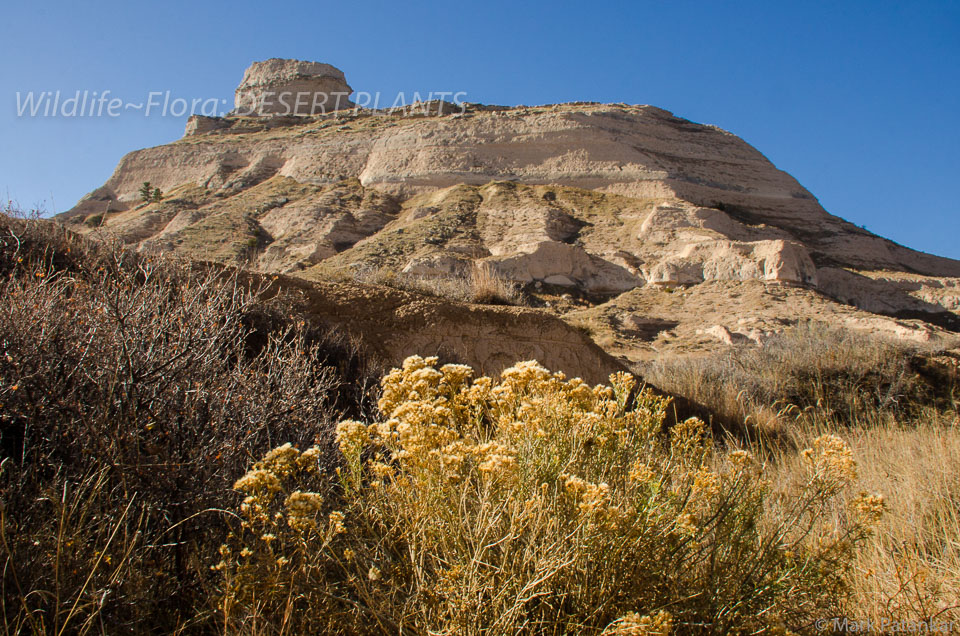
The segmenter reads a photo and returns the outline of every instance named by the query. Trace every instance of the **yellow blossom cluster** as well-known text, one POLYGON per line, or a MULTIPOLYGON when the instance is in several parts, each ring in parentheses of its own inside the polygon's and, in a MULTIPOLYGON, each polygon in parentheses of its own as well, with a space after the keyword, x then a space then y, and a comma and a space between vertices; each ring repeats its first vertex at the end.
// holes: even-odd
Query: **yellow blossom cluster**
POLYGON ((622 411, 625 407, 628 399, 636 385, 636 378, 631 374, 624 372, 618 372, 610 376, 611 386, 614 392, 618 406, 622 411))
POLYGON ((300 530, 316 527, 315 519, 323 504, 323 496, 313 492, 284 488, 286 482, 302 474, 315 475, 318 471, 319 449, 314 446, 302 453, 289 443, 271 450, 244 475, 234 483, 234 489, 247 495, 242 502, 240 508, 245 518, 243 525, 248 528, 254 523, 262 523, 268 520, 268 514, 274 514, 286 519, 290 527, 300 530), (282 512, 269 513, 272 502, 283 494, 287 495, 283 501, 282 512))
POLYGON ((870 525, 876 524, 883 516, 887 508, 885 501, 882 495, 872 495, 865 492, 862 492, 849 503, 855 514, 864 522, 870 525))
POLYGON ((281 488, 281 480, 302 470, 313 473, 317 470, 320 451, 318 447, 312 447, 302 453, 287 443, 270 451, 248 471, 245 475, 235 482, 234 489, 244 492, 250 495, 259 495, 279 492, 281 488))
POLYGON ((295 491, 289 495, 286 500, 285 505, 287 512, 287 522, 292 528, 299 529, 312 528, 316 526, 316 517, 322 508, 323 502, 322 496, 316 493, 309 492, 295 491))
POLYGON ((758 468, 754 455, 750 452, 745 450, 736 450, 731 452, 727 456, 728 460, 736 472, 743 472, 758 468))
POLYGON ((351 420, 347 420, 339 423, 336 428, 336 440, 343 454, 348 457, 359 455, 360 451, 364 448, 369 440, 369 434, 367 426, 365 424, 351 420))
POLYGON ((297 461, 300 457, 301 453, 288 442, 270 451, 259 463, 258 468, 270 471, 279 477, 283 477, 296 471, 298 467, 297 461))
POLYGON ((458 391, 473 375, 474 371, 470 366, 459 364, 446 364, 441 367, 440 371, 442 375, 442 384, 452 391, 458 391))
POLYGON ((608 484, 603 482, 595 484, 573 475, 561 475, 565 490, 577 499, 579 509, 584 515, 609 510, 610 504, 610 488, 608 484))
POLYGON ((269 470, 261 469, 253 469, 237 480, 233 489, 243 492, 253 494, 280 492, 281 488, 280 481, 276 474, 269 470))
POLYGON ((652 467, 645 461, 642 458, 633 463, 628 474, 628 478, 631 482, 643 484, 648 484, 654 480, 656 476, 656 474, 652 467))
POLYGON ((803 459, 817 479, 840 487, 857 479, 857 467, 851 450, 848 444, 838 436, 829 434, 816 438, 813 442, 813 447, 804 450, 801 455, 803 459))
POLYGON ((297 460, 298 466, 310 472, 314 472, 319 469, 320 451, 319 447, 311 447, 302 453, 297 460))
POLYGON ((661 610, 652 616, 648 615, 640 615, 634 612, 629 612, 602 631, 604 636, 669 636, 672 632, 672 617, 668 612, 661 610))
POLYGON ((436 392, 443 374, 432 367, 437 363, 438 358, 434 357, 423 358, 419 356, 411 356, 406 359, 401 368, 392 370, 382 379, 382 395, 378 402, 380 412, 391 418, 394 409, 412 399, 416 399, 436 392))
MULTIPOLYGON (((537 447, 554 448, 556 438, 571 438, 577 444, 561 453, 531 459, 540 464, 544 459, 559 466, 578 445, 588 452, 600 452, 609 445, 611 451, 623 445, 646 445, 658 432, 667 401, 647 391, 635 392, 636 379, 628 373, 613 374, 610 386, 591 387, 580 378, 567 379, 563 373, 552 373, 535 361, 520 362, 502 372, 498 382, 488 377, 474 378, 471 367, 451 363, 437 368, 437 357, 411 356, 384 377, 378 405, 385 419, 369 426, 348 419, 337 426, 337 440, 349 466, 359 466, 359 457, 366 448, 371 450, 366 472, 379 484, 400 468, 410 477, 412 471, 426 478, 433 474, 448 482, 458 482, 475 471, 477 476, 506 478, 515 473, 521 463, 517 448, 527 448, 526 457, 537 447)), ((688 423, 683 430, 697 431, 702 438, 702 424, 688 423)), ((586 508, 599 505, 588 500, 586 508)))
POLYGON ((510 473, 516 466, 516 460, 512 450, 496 442, 489 442, 484 444, 477 446, 474 453, 479 459, 478 467, 481 472, 487 474, 491 474, 510 473))
POLYGON ((699 418, 690 418, 673 427, 671 431, 671 452, 673 456, 687 464, 700 464, 707 447, 708 433, 705 425, 699 418))
POLYGON ((704 467, 700 467, 694 475, 691 491, 691 502, 695 505, 705 504, 710 502, 715 498, 720 495, 722 488, 721 476, 717 473, 704 467))
POLYGON ((341 534, 346 532, 345 519, 344 513, 340 511, 332 511, 328 518, 330 530, 333 534, 341 534))

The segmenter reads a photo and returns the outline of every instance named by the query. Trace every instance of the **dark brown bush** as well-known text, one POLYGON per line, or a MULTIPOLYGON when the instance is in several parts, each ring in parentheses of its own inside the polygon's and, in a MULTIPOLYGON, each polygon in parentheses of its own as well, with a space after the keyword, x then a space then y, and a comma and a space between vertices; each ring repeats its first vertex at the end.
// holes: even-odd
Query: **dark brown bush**
POLYGON ((53 222, 1 217, 0 224, 0 493, 3 626, 7 633, 163 633, 210 630, 211 566, 229 525, 230 486, 252 460, 281 442, 328 447, 331 424, 342 416, 361 412, 376 373, 352 343, 284 316, 282 296, 265 303, 259 286, 221 269, 205 270, 130 253, 120 246, 86 241, 53 222))

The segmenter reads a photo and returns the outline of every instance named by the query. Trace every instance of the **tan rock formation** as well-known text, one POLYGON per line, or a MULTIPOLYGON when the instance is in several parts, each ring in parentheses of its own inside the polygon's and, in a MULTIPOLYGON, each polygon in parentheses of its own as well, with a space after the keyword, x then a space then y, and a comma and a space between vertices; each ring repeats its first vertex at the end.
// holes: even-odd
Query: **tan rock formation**
POLYGON ((328 64, 287 59, 274 58, 261 62, 254 62, 245 72, 241 83, 235 93, 235 114, 242 116, 271 115, 317 115, 355 107, 348 97, 354 91, 347 83, 343 72, 328 64))
POLYGON ((648 277, 649 282, 669 286, 696 284, 709 280, 748 280, 755 279, 771 282, 816 286, 818 281, 816 269, 806 249, 798 242, 781 240, 746 242, 722 240, 718 241, 701 241, 688 244, 678 253, 670 256, 653 267, 648 277))
POLYGON ((564 317, 573 324, 590 324, 594 339, 610 353, 634 361, 650 360, 660 356, 699 355, 730 346, 761 346, 771 337, 804 321, 816 321, 910 343, 949 343, 955 339, 955 334, 922 320, 898 318, 878 315, 836 302, 812 289, 798 286, 770 285, 759 280, 741 281, 707 281, 683 290, 670 291, 654 286, 635 288, 601 305, 569 311, 564 317))
POLYGON ((808 191, 743 140, 715 127, 692 123, 653 106, 579 103, 517 108, 469 105, 463 110, 374 111, 346 108, 319 116, 288 115, 266 106, 267 93, 282 91, 330 95, 351 90, 341 72, 327 65, 289 60, 270 60, 251 65, 237 91, 236 107, 273 114, 269 117, 190 118, 185 138, 168 145, 133 152, 124 157, 109 180, 64 216, 84 231, 95 225, 141 248, 175 252, 202 259, 238 263, 261 272, 292 273, 315 280, 350 278, 357 271, 384 270, 400 277, 465 279, 478 264, 548 297, 543 305, 573 320, 594 324, 611 349, 629 356, 748 343, 758 344, 797 320, 822 319, 920 342, 960 329, 960 262, 907 249, 828 214, 808 191), (137 189, 147 180, 166 193, 161 202, 140 203, 137 189))
POLYGON ((322 282, 312 283, 283 276, 279 282, 287 291, 295 290, 299 298, 296 308, 299 314, 314 322, 329 324, 361 338, 364 344, 390 364, 398 364, 409 355, 440 355, 446 360, 466 363, 482 374, 496 374, 520 360, 536 359, 550 369, 562 371, 570 377, 580 377, 592 384, 606 382, 609 374, 625 369, 622 365, 592 342, 588 337, 559 319, 534 310, 512 307, 495 307, 454 303, 385 287, 322 282))
POLYGON ((622 292, 642 284, 642 279, 622 267, 586 252, 583 248, 558 242, 544 241, 512 255, 487 259, 487 262, 494 263, 497 271, 508 279, 522 283, 540 281, 546 284, 580 288, 588 292, 622 292))
POLYGON ((202 135, 228 126, 227 121, 223 118, 199 115, 193 115, 188 118, 184 133, 184 136, 202 135))
MULTIPOLYGON (((644 232, 654 240, 663 233, 680 239, 693 230, 735 240, 778 239, 795 240, 805 245, 813 259, 858 269, 890 269, 936 276, 960 276, 960 263, 919 253, 891 243, 826 213, 805 189, 736 136, 713 127, 693 124, 651 106, 599 105, 560 105, 534 108, 496 109, 474 107, 463 116, 419 117, 350 111, 272 128, 260 126, 240 117, 209 134, 194 134, 177 143, 127 154, 105 186, 83 200, 66 215, 102 213, 107 203, 114 210, 135 206, 140 183, 150 181, 165 191, 187 184, 198 184, 214 191, 242 187, 276 174, 307 184, 328 185, 347 178, 358 178, 363 186, 406 199, 411 195, 461 184, 484 184, 494 179, 531 184, 556 184, 623 194, 635 199, 663 201, 674 208, 661 210, 660 218, 683 215, 672 229, 653 219, 644 232)), ((562 219, 543 219, 544 234, 563 232, 562 219), (547 221, 561 226, 546 230, 547 221)))

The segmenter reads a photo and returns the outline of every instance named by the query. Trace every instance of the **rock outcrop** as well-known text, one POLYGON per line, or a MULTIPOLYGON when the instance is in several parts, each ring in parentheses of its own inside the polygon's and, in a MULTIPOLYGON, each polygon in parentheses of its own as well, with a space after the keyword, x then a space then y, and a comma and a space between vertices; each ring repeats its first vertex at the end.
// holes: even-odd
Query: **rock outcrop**
POLYGON ((242 116, 273 115, 286 115, 313 116, 355 107, 348 97, 354 91, 347 83, 343 72, 328 64, 287 59, 273 58, 262 62, 255 62, 246 69, 241 83, 235 93, 235 115, 242 116))
POLYGON ((222 118, 202 115, 191 115, 188 119, 183 136, 202 135, 226 127, 226 120, 222 118))
POLYGON ((172 144, 129 153, 105 185, 66 214, 103 213, 106 203, 114 212, 136 206, 140 184, 146 180, 167 191, 186 184, 198 184, 214 193, 246 187, 274 174, 307 184, 326 186, 356 177, 363 186, 405 200, 416 194, 435 191, 460 184, 481 185, 496 179, 528 184, 556 184, 627 196, 636 200, 663 202, 668 225, 653 220, 645 230, 653 239, 664 232, 679 240, 690 230, 712 230, 738 241, 745 237, 729 235, 725 225, 755 239, 792 239, 806 246, 814 262, 863 269, 890 269, 936 276, 960 276, 960 263, 916 252, 885 240, 825 212, 810 193, 742 140, 720 129, 688 122, 652 106, 578 105, 501 109, 474 108, 466 113, 432 117, 349 110, 274 127, 240 118, 225 121, 210 134, 194 134, 172 144))
POLYGON ((496 307, 461 304, 380 286, 318 282, 310 283, 290 277, 281 277, 276 281, 282 289, 294 296, 296 313, 316 323, 329 325, 361 339, 365 346, 389 364, 397 365, 409 355, 438 355, 447 360, 468 364, 481 374, 496 374, 520 360, 536 359, 550 369, 564 372, 570 377, 579 377, 592 384, 607 382, 610 374, 624 369, 623 365, 596 345, 585 335, 559 319, 534 310, 514 307, 496 307))
MULTIPOLYGON (((351 278, 358 271, 380 270, 417 279, 467 278, 479 267, 531 289, 608 301, 590 319, 601 317, 620 339, 661 343, 677 332, 694 341, 759 343, 777 328, 767 308, 727 303, 711 292, 712 302, 758 324, 745 327, 713 315, 708 323, 692 301, 708 289, 724 289, 737 298, 758 285, 797 288, 796 304, 772 304, 790 320, 823 315, 903 336, 919 333, 909 321, 918 319, 945 330, 960 331, 960 262, 907 249, 827 213, 810 193, 743 140, 716 127, 693 123, 651 106, 581 103, 528 107, 465 106, 371 111, 341 101, 339 110, 312 115, 296 108, 286 113, 266 104, 270 93, 329 95, 351 91, 342 73, 329 65, 288 60, 270 60, 251 65, 237 91, 236 108, 272 116, 191 117, 183 140, 125 155, 110 179, 63 216, 115 233, 131 245, 237 264, 267 273, 294 273, 314 280, 351 278), (689 298, 688 313, 675 309, 646 317, 626 299, 637 297, 660 303, 676 289, 669 303, 689 298), (147 180, 165 192, 162 202, 140 203, 137 189, 147 180), (906 324, 870 323, 870 312, 883 313, 906 324)), ((750 292, 761 304, 774 296, 750 292)))
POLYGON ((707 280, 759 280, 770 282, 817 286, 817 271, 806 249, 795 241, 771 240, 744 242, 724 240, 703 240, 689 244, 679 252, 654 265, 647 278, 651 283, 670 286, 698 284, 707 280))

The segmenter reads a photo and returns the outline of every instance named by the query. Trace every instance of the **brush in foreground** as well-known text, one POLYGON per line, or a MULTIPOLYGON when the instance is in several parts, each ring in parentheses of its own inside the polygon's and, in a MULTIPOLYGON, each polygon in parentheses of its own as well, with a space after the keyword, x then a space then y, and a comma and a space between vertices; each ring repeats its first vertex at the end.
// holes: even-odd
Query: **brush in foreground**
POLYGON ((882 498, 862 494, 851 498, 857 468, 848 446, 836 436, 821 436, 804 455, 804 478, 773 491, 762 467, 748 451, 716 452, 703 422, 693 419, 663 431, 667 400, 635 387, 634 377, 617 373, 609 386, 592 387, 527 361, 505 371, 498 383, 459 364, 436 368, 437 358, 411 357, 383 379, 382 422, 341 421, 336 433, 344 461, 335 473, 321 471, 314 451, 282 446, 268 454, 234 485, 246 496, 240 508, 241 524, 222 547, 223 617, 227 630, 253 630, 268 623, 301 633, 669 633, 724 633, 736 630, 801 629, 843 607, 854 553, 885 508, 882 498))

